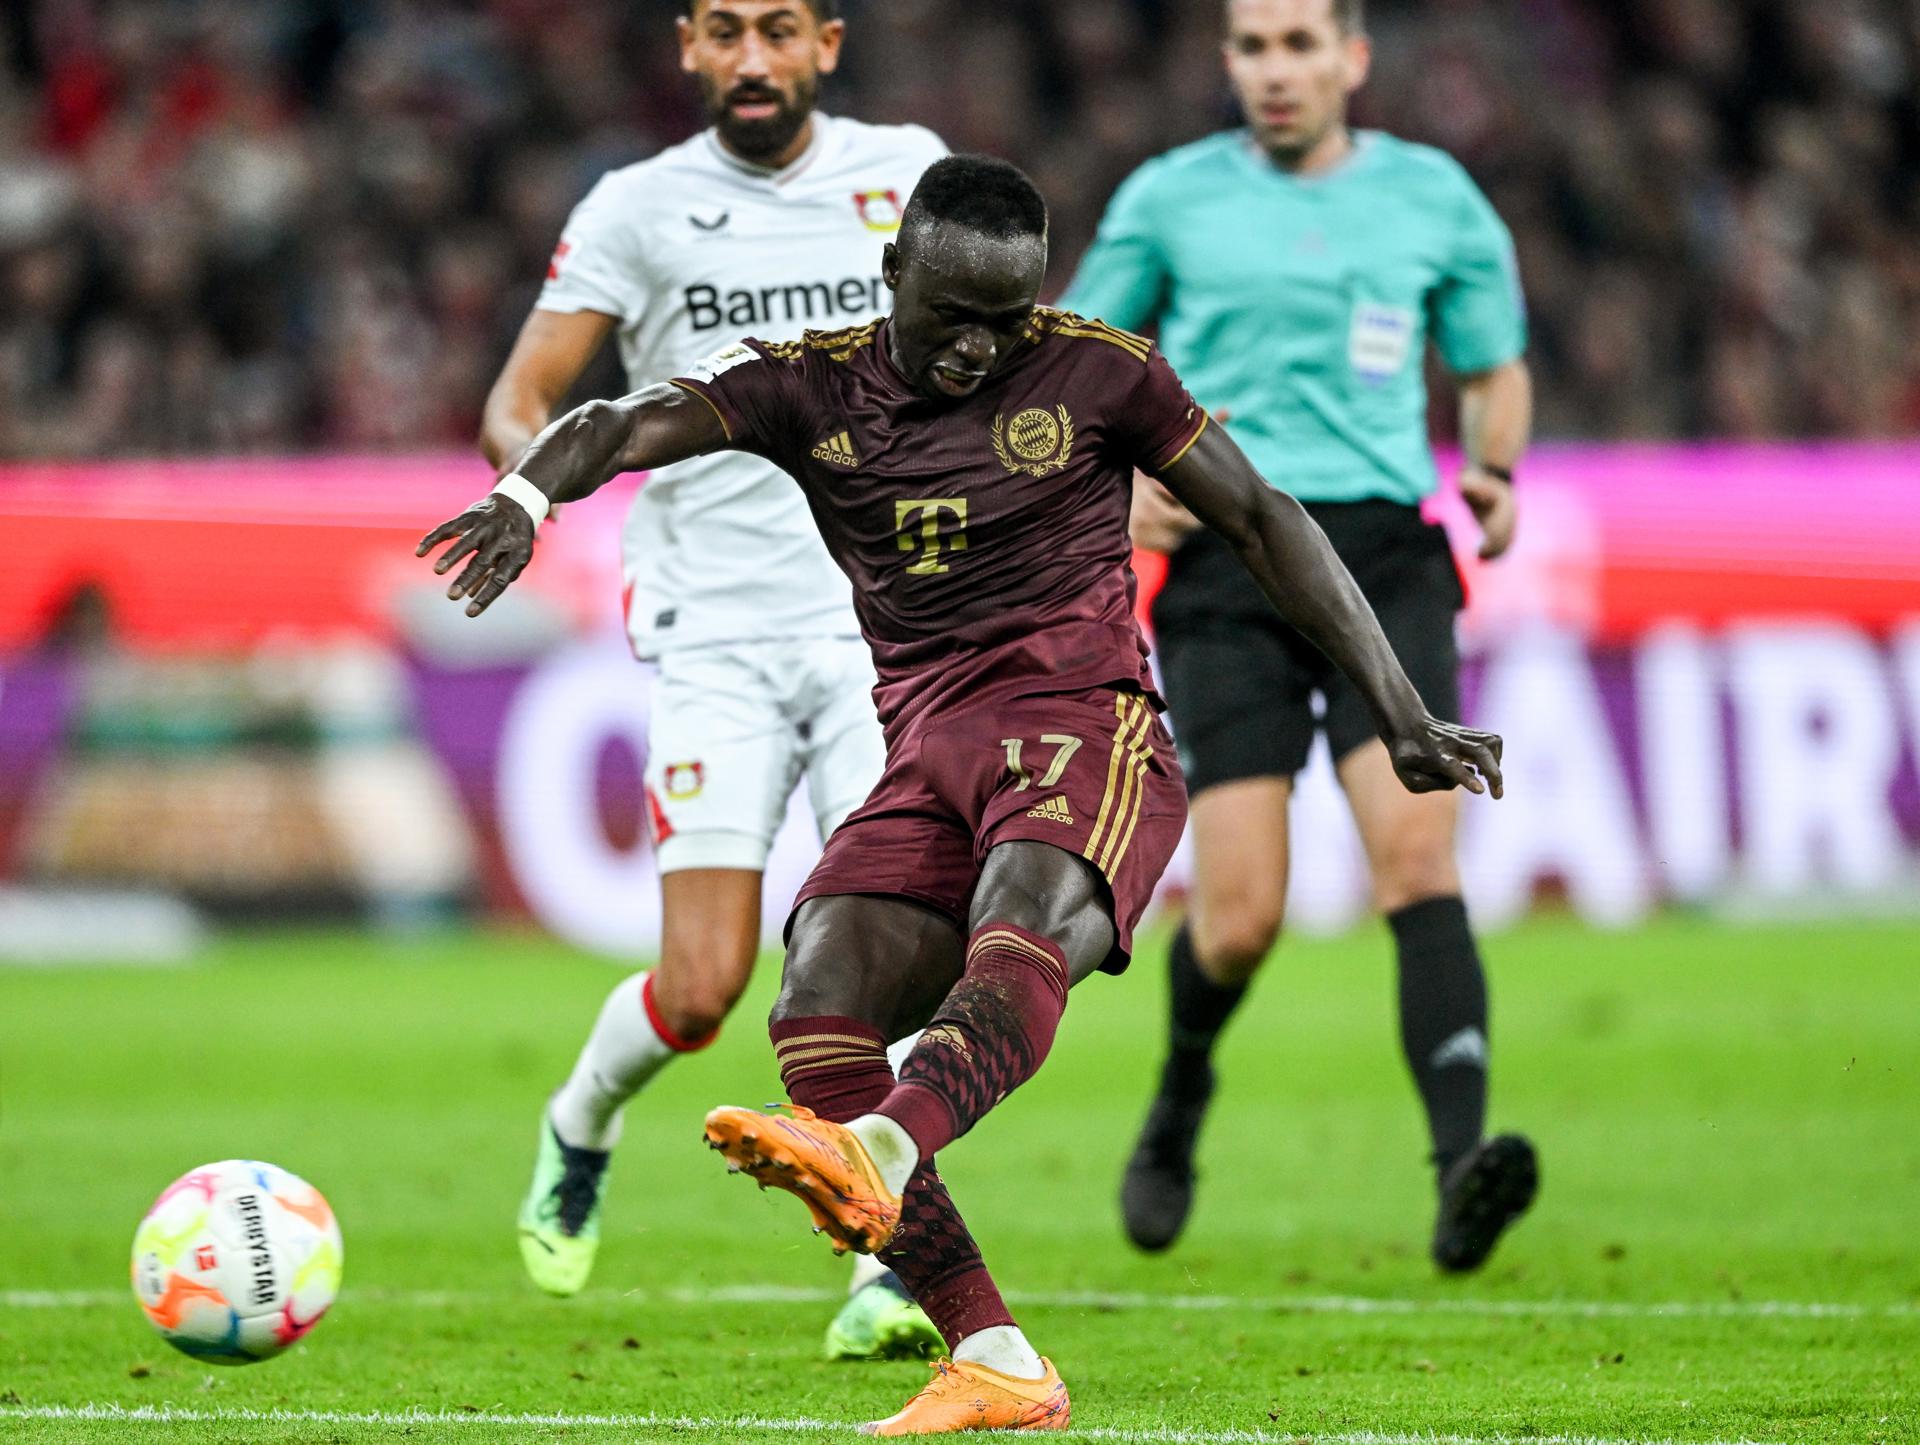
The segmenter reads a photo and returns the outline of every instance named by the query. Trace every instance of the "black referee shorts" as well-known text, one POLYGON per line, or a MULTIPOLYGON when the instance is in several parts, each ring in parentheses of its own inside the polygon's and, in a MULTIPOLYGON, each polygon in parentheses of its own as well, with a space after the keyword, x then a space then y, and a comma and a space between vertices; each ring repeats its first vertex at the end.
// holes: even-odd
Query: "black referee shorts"
MULTIPOLYGON (((1292 777, 1305 765, 1316 728, 1324 728, 1335 761, 1376 736, 1371 715, 1347 679, 1319 650, 1279 617, 1221 537, 1204 530, 1193 534, 1170 559, 1168 577, 1152 608, 1163 684, 1190 793, 1245 777, 1292 777)), ((1371 499, 1362 502, 1305 504, 1367 596, 1392 647, 1431 713, 1449 721, 1459 717, 1458 656, 1453 624, 1465 596, 1443 529, 1424 521, 1416 507, 1371 499)))

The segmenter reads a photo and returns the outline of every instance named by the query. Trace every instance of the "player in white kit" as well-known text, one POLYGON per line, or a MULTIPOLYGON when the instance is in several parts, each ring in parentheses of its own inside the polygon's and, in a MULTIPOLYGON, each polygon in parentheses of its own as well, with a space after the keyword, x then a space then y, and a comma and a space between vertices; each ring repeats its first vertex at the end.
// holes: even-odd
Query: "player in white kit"
MULTIPOLYGON (((622 1107, 666 1062, 707 1045, 746 985, 758 949, 762 874, 771 843, 801 775, 823 839, 870 792, 885 756, 871 697, 873 666, 852 612, 850 586, 821 544, 798 485, 766 461, 728 451, 656 472, 638 495, 622 535, 627 623, 637 656, 657 662, 644 786, 663 890, 663 943, 658 967, 625 980, 609 996, 573 1071, 541 1115, 539 1155, 518 1224, 523 1258, 536 1285, 559 1296, 578 1292, 592 1269, 607 1160, 621 1130, 622 1107)), ((713 126, 685 143, 603 177, 569 218, 538 299, 487 402, 481 447, 500 474, 509 473, 612 331, 633 385, 673 372, 741 333, 779 340, 863 322, 890 306, 879 257, 920 174, 947 149, 923 127, 867 125, 814 111, 819 76, 836 68, 844 30, 832 0, 688 0, 679 27, 683 69, 697 77, 713 126)), ((861 1358, 938 1351, 941 1336, 887 1270, 862 1258, 849 1299, 827 1332, 829 1358, 861 1358)))

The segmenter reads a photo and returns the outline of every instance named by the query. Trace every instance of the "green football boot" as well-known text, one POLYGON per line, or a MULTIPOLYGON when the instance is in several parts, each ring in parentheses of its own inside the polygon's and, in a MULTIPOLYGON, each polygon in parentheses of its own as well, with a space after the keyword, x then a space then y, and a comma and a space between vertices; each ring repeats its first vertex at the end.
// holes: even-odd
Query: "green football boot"
POLYGON ((890 1272, 853 1292, 827 1329, 823 1354, 827 1361, 932 1358, 945 1354, 945 1342, 936 1326, 890 1272))
POLYGON ((599 1217, 608 1152, 572 1147, 561 1141, 543 1112, 538 1151, 532 1182, 518 1217, 519 1246, 527 1273, 540 1290, 564 1298, 579 1293, 591 1274, 599 1240, 599 1217))

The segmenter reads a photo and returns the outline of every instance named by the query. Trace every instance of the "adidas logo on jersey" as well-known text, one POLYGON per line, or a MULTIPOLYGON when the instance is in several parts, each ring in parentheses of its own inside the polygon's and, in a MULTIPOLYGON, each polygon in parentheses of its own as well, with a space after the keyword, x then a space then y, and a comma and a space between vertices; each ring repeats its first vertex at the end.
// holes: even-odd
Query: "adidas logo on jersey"
POLYGON ((849 434, 844 431, 816 445, 811 454, 815 459, 848 467, 858 467, 858 459, 851 446, 849 434))
POLYGON ((1075 822, 1064 796, 1054 795, 1043 800, 1028 811, 1027 817, 1050 820, 1071 826, 1075 822))

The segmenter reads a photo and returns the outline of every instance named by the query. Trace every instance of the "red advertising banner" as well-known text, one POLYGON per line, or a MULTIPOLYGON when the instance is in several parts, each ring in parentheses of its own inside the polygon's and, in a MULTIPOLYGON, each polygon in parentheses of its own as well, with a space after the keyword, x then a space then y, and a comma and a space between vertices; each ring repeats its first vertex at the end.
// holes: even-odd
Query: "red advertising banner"
MULTIPOLYGON (((621 638, 618 534, 634 481, 563 510, 524 581, 481 620, 467 620, 412 550, 420 535, 486 489, 486 472, 467 457, 113 463, 0 469, 0 529, 12 545, 0 577, 0 881, 158 887, 218 910, 278 917, 307 908, 528 911, 559 934, 613 952, 645 951, 658 935, 658 893, 637 800, 651 682, 621 638)), ((1463 622, 1465 719, 1505 734, 1508 797, 1468 802, 1460 845, 1470 904, 1487 923, 1517 916, 1547 889, 1596 923, 1627 923, 1669 900, 1728 907, 1920 908, 1920 447, 1540 448, 1526 468, 1519 544, 1488 566, 1458 497, 1437 498, 1473 599, 1463 622)), ((1363 915, 1367 886, 1358 844, 1323 753, 1299 780, 1293 821, 1301 837, 1289 917, 1305 927, 1337 928, 1363 915)), ((818 849, 803 806, 776 843, 766 894, 770 931, 818 849)))
MULTIPOLYGON (((1920 610, 1920 443, 1878 446, 1539 447, 1527 461, 1519 542, 1495 567, 1480 566, 1458 497, 1439 498, 1434 509, 1455 531, 1473 599, 1468 626, 1495 632, 1529 620, 1552 620, 1600 641, 1622 640, 1676 619, 1711 627, 1750 617, 1841 619, 1881 633, 1920 610)), ((466 455, 0 465, 0 529, 10 539, 9 567, 0 573, 0 651, 32 644, 80 587, 99 588, 126 640, 157 647, 242 646, 268 637, 393 636, 398 593, 431 583, 411 556, 419 535, 489 487, 486 469, 466 455)), ((618 619, 618 524, 636 480, 623 480, 543 529, 542 557, 523 583, 586 628, 618 619)), ((1143 582, 1158 580, 1154 559, 1142 559, 1143 582)))

